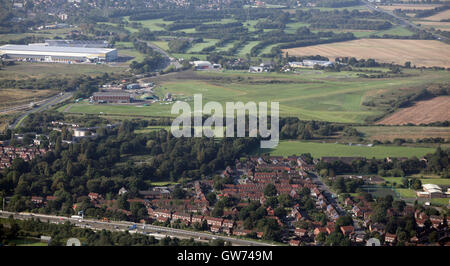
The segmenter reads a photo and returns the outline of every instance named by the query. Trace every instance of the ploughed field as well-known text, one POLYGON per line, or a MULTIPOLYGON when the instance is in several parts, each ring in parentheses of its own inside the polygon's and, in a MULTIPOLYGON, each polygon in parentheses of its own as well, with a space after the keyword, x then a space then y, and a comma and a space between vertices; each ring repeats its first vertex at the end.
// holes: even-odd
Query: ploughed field
POLYGON ((431 67, 436 66, 450 68, 450 53, 445 53, 450 49, 450 45, 434 40, 410 40, 388 39, 359 39, 350 41, 310 46, 287 49, 282 50, 292 56, 301 56, 318 55, 325 56, 333 60, 337 57, 354 57, 360 59, 366 59, 371 58, 381 62, 403 64, 408 61, 411 62, 411 65, 431 67))

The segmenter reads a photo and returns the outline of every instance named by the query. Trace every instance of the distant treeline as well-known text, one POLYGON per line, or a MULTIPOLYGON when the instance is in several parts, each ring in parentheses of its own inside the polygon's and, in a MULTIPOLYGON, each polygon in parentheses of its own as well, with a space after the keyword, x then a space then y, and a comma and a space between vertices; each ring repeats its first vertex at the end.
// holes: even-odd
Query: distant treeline
POLYGON ((406 160, 395 160, 391 162, 383 159, 355 160, 349 164, 338 160, 330 163, 321 161, 315 168, 324 176, 333 176, 341 174, 357 173, 360 174, 377 174, 383 176, 404 176, 421 173, 426 174, 434 174, 441 175, 445 178, 450 178, 449 165, 449 161, 450 149, 444 150, 438 147, 434 153, 425 155, 426 156, 428 163, 415 157, 410 158, 406 160))
POLYGON ((318 0, 317 2, 317 6, 322 7, 327 7, 336 8, 354 6, 360 5, 363 3, 359 0, 318 0))

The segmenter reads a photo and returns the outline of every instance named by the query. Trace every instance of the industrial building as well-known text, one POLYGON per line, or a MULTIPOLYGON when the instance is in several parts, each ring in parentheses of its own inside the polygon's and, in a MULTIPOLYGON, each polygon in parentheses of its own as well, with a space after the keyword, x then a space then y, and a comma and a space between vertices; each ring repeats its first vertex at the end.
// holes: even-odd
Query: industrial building
POLYGON ((443 193, 442 188, 437 185, 433 184, 424 184, 422 185, 423 191, 417 191, 416 193, 418 197, 423 198, 438 198, 447 197, 448 195, 447 193, 443 193))
POLYGON ((74 47, 95 48, 107 48, 109 45, 108 41, 102 40, 57 40, 47 39, 49 40, 45 40, 45 45, 50 46, 74 47))
POLYGON ((131 96, 129 93, 115 92, 95 92, 91 98, 91 100, 97 103, 130 103, 132 99, 131 100, 131 96))
POLYGON ((13 59, 22 61, 39 62, 52 62, 71 63, 94 62, 108 62, 116 60, 118 55, 116 49, 98 48, 74 47, 57 46, 37 45, 9 45, 0 46, 0 56, 7 59, 13 59))

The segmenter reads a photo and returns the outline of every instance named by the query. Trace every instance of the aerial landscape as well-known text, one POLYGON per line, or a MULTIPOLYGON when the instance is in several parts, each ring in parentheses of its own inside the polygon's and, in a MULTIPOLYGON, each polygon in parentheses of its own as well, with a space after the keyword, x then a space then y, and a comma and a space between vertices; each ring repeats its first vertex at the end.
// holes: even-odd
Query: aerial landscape
MULTIPOLYGON (((109 0, 0 0, 0 221, 0 248, 6 246, 101 246, 255 247, 294 246, 450 246, 450 180, 450 0, 146 0, 125 1, 109 0)), ((272 253, 257 253, 251 260, 272 260, 272 253)), ((179 261, 197 260, 181 254, 179 261)))

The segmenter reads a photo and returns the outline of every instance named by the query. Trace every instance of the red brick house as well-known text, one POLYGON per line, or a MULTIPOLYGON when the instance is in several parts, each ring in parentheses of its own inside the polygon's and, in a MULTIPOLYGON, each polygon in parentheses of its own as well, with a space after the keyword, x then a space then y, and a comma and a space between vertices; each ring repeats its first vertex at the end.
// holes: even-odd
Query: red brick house
POLYGON ((340 229, 343 234, 343 235, 348 236, 354 232, 354 227, 352 226, 341 226, 340 229))
POLYGON ((225 219, 224 218, 222 226, 226 228, 233 228, 234 224, 234 221, 233 220, 225 219))
POLYGON ((223 223, 223 220, 225 219, 221 218, 209 217, 205 217, 206 220, 208 225, 211 226, 217 226, 221 227, 223 223))
POLYGON ((314 236, 316 237, 319 233, 323 233, 327 234, 327 230, 326 227, 318 227, 314 229, 314 236))
POLYGON ((189 214, 178 212, 176 212, 172 214, 172 220, 175 221, 179 220, 184 223, 187 224, 189 224, 191 221, 191 215, 189 214))
POLYGON ((300 242, 301 244, 300 240, 290 240, 289 243, 290 246, 300 246, 300 242))
POLYGON ((398 237, 394 234, 386 233, 385 238, 385 242, 388 243, 394 243, 396 241, 396 237, 398 237))
POLYGON ((214 233, 219 233, 221 231, 221 227, 216 225, 212 225, 210 228, 210 231, 214 233))
POLYGON ((307 230, 305 229, 300 228, 296 228, 295 231, 295 233, 294 234, 299 237, 303 237, 307 235, 307 230))
POLYGON ((101 199, 101 195, 97 193, 92 193, 92 192, 88 194, 88 196, 90 199, 92 201, 101 199))
POLYGON ((191 223, 193 223, 197 222, 201 224, 203 222, 204 218, 203 216, 199 215, 193 215, 191 219, 191 223))
POLYGON ((234 230, 233 231, 233 235, 238 236, 245 236, 251 233, 253 231, 249 230, 242 230, 236 229, 234 230))
POLYGON ((35 204, 42 204, 44 202, 43 197, 36 196, 32 196, 31 199, 31 201, 35 204))

